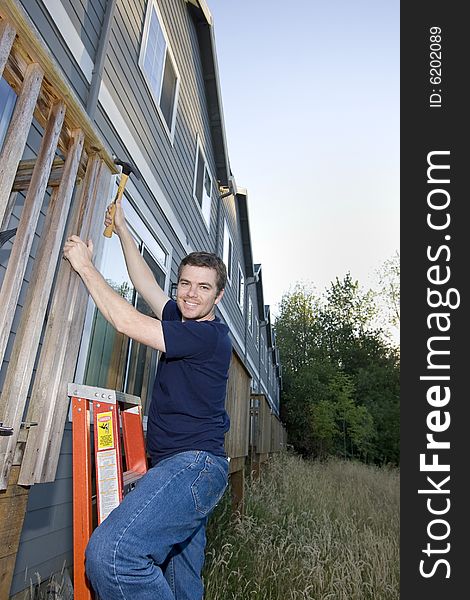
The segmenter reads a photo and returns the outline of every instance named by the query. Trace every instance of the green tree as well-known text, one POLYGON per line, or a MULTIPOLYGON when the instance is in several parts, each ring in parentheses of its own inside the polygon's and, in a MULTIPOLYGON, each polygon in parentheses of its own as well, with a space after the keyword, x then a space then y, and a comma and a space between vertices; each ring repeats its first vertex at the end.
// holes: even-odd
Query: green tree
POLYGON ((317 297, 310 288, 298 286, 283 298, 279 315, 275 323, 277 343, 282 357, 284 387, 281 405, 282 417, 286 423, 290 441, 302 454, 323 456, 329 454, 359 457, 364 460, 399 463, 399 354, 385 339, 381 330, 374 327, 378 310, 372 291, 364 291, 349 273, 341 280, 337 278, 321 298, 317 297))
POLYGON ((316 454, 320 457, 323 458, 334 453, 335 440, 340 434, 337 423, 336 416, 336 410, 334 404, 326 400, 319 400, 318 402, 312 403, 310 412, 311 416, 311 426, 314 437, 318 445, 316 454))

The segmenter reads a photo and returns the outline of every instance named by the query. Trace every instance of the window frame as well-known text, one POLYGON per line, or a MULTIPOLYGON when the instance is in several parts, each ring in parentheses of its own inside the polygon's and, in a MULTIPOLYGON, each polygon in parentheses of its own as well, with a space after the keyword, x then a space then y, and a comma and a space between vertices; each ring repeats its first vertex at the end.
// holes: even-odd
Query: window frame
POLYGON ((253 307, 253 302, 249 293, 248 296, 248 312, 247 316, 248 324, 248 330, 250 333, 253 338, 253 324, 254 320, 253 307))
POLYGON ((197 135, 196 154, 194 165, 193 192, 192 191, 193 198, 196 204, 209 233, 210 230, 210 226, 212 207, 212 197, 214 182, 204 150, 201 143, 199 135, 197 135), (202 159, 204 163, 203 169, 202 196, 200 204, 196 194, 196 188, 200 154, 202 155, 202 159), (206 171, 210 179, 211 187, 211 193, 209 197, 205 192, 205 175, 206 171), (204 207, 204 199, 208 200, 208 206, 204 207))
POLYGON ((233 268, 233 242, 228 225, 226 219, 224 219, 224 226, 223 249, 223 260, 226 266, 227 272, 227 280, 230 285, 232 284, 233 268), (226 241, 228 242, 227 249, 227 258, 226 255, 226 241))
MULTIPOLYGON (((165 275, 165 282, 164 291, 168 294, 170 281, 172 258, 172 251, 169 240, 146 220, 137 210, 137 205, 133 199, 132 203, 127 197, 127 191, 122 201, 128 225, 133 237, 137 236, 143 246, 151 256, 165 275), (160 256, 162 251, 166 260, 161 260, 160 256)), ((96 306, 90 296, 87 306, 85 319, 76 370, 75 381, 82 382, 85 375, 88 355, 92 338, 92 325, 96 306)), ((131 351, 132 339, 130 339, 126 360, 124 379, 124 389, 127 383, 131 351)), ((96 264, 98 269, 102 270, 105 257, 103 250, 103 244, 97 253, 96 264)), ((115 195, 116 178, 112 178, 108 196, 111 200, 115 195)), ((156 370, 156 364, 153 364, 152 370, 156 370)), ((149 405, 147 402, 147 410, 149 405)))
POLYGON ((174 54, 170 45, 169 40, 163 20, 156 0, 149 0, 147 7, 143 32, 142 36, 138 63, 143 77, 158 113, 164 129, 172 144, 174 141, 175 127, 181 77, 177 65, 174 54), (154 9, 162 33, 165 44, 165 55, 163 61, 159 85, 158 95, 153 87, 148 73, 145 67, 145 58, 148 45, 149 33, 152 14, 154 9), (166 61, 170 59, 173 70, 175 74, 176 80, 170 126, 166 121, 162 108, 160 106, 162 95, 166 61))
POLYGON ((245 277, 242 269, 240 263, 238 263, 237 286, 237 303, 242 313, 243 313, 244 309, 245 301, 245 277))

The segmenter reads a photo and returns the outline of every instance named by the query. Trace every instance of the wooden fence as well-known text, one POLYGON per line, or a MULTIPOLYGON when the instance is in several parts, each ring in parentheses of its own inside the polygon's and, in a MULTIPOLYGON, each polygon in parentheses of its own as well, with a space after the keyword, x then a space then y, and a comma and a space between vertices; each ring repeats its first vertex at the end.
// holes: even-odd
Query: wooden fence
POLYGON ((262 464, 267 461, 270 455, 286 448, 287 440, 287 434, 284 426, 277 415, 272 411, 268 401, 264 394, 251 394, 251 420, 250 467, 254 477, 259 477, 262 464))
POLYGON ((245 478, 245 464, 249 449, 250 396, 250 387, 251 377, 242 362, 234 352, 232 356, 227 387, 226 408, 231 421, 231 425, 225 441, 225 448, 230 460, 230 477, 234 510, 243 510, 243 494, 245 478))

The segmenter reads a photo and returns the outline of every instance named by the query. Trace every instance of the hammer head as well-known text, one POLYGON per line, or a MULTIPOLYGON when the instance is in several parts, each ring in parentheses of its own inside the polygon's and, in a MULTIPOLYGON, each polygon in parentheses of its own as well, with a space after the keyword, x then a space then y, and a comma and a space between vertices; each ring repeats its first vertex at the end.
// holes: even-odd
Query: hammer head
POLYGON ((132 164, 128 162, 123 161, 116 157, 115 159, 114 157, 114 163, 122 167, 122 173, 128 176, 132 173, 138 178, 140 179, 140 175, 137 168, 132 164))

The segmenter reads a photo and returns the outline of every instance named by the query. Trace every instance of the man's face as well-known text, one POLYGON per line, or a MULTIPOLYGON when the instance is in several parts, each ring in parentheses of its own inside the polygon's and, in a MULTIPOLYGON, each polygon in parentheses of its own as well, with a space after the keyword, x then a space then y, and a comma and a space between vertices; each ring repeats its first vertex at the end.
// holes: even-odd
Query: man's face
POLYGON ((177 296, 176 301, 184 320, 212 320, 214 317, 214 305, 218 303, 223 295, 223 290, 217 295, 216 272, 213 268, 185 265, 182 269, 177 288, 177 296))

